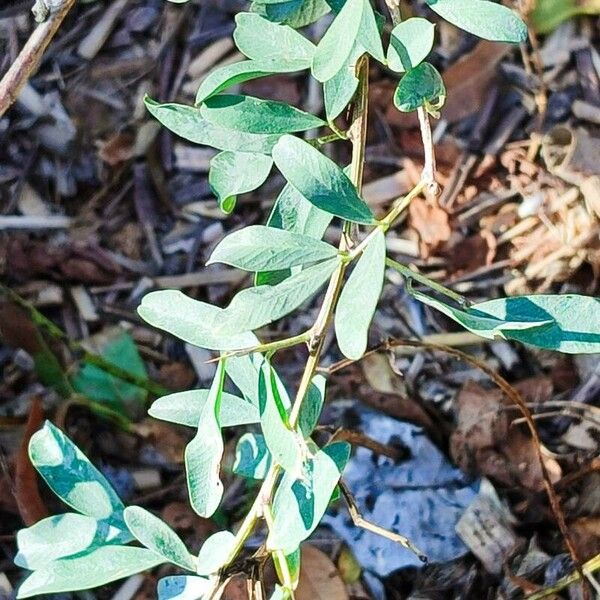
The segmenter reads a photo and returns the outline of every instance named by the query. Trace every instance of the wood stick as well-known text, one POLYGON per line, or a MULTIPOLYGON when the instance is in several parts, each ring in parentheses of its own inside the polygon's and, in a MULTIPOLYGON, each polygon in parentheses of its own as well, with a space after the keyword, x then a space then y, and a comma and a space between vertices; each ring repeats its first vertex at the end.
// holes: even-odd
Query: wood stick
POLYGON ((38 25, 31 35, 14 62, 10 67, 0 82, 0 119, 17 98, 22 88, 37 68, 45 50, 54 36, 65 17, 74 4, 76 0, 64 0, 63 4, 49 15, 48 19, 38 25))

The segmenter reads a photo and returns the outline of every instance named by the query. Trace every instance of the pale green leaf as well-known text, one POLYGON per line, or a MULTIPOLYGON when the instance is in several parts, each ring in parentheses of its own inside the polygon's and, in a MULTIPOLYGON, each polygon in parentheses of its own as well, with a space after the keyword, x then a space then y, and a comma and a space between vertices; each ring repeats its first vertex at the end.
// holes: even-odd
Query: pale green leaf
POLYGON ((90 589, 148 570, 164 562, 164 559, 147 549, 129 546, 102 546, 85 555, 61 559, 47 564, 42 568, 33 572, 21 585, 18 590, 17 598, 26 598, 38 595, 90 589))
POLYGON ((358 60, 364 53, 364 48, 356 41, 345 63, 334 76, 325 82, 323 86, 325 111, 328 120, 332 121, 340 115, 349 104, 357 90, 359 81, 356 75, 356 71, 355 67, 358 60))
POLYGON ((397 86, 394 96, 394 104, 401 112, 410 112, 416 110, 421 107, 436 110, 442 107, 446 98, 446 89, 441 76, 437 70, 429 62, 423 62, 406 73, 397 86))
MULTIPOLYGON (((264 357, 257 352, 236 357, 231 357, 227 359, 225 366, 226 373, 248 402, 255 406, 258 412, 258 379, 260 370, 264 357)), ((256 345, 259 340, 255 338, 256 345)))
POLYGON ((284 554, 280 552, 273 553, 272 558, 279 580, 283 584, 288 583, 288 589, 295 590, 297 587, 299 582, 301 561, 301 553, 299 547, 295 551, 288 554, 284 554), (285 581, 289 576, 289 582, 285 581), (281 563, 285 560, 285 564, 281 563))
POLYGON ((217 246, 213 252, 207 264, 218 262, 227 264, 248 271, 279 270, 332 258, 338 255, 337 249, 329 244, 308 236, 266 226, 254 225, 235 231, 224 238, 217 246))
POLYGON ((302 473, 303 453, 303 444, 301 444, 301 437, 290 427, 286 406, 290 404, 286 392, 276 381, 273 370, 269 362, 265 360, 262 366, 259 376, 259 405, 262 430, 267 447, 273 460, 285 470, 298 476, 302 473))
POLYGON ((215 125, 205 120, 201 115, 200 109, 196 107, 172 103, 161 104, 147 97, 145 101, 146 107, 151 114, 166 127, 177 135, 192 142, 213 147, 222 150, 252 152, 264 154, 269 154, 273 146, 280 136, 276 135, 250 134, 215 125))
POLYGON ((158 581, 157 590, 158 600, 200 600, 210 587, 210 582, 208 578, 193 576, 170 576, 162 578, 158 581))
POLYGON ((270 156, 255 153, 224 151, 212 158, 210 163, 209 182, 211 189, 217 198, 220 208, 227 214, 232 212, 235 206, 237 195, 255 190, 265 182, 274 163, 270 156))
MULTIPOLYGON (((178 424, 196 428, 209 395, 209 389, 199 389, 170 394, 157 399, 148 410, 148 414, 154 418, 178 424)), ((249 401, 229 393, 223 392, 221 401, 220 418, 220 427, 228 427, 256 423, 260 420, 258 408, 249 401)), ((236 359, 228 359, 228 363, 236 359)))
POLYGON ((52 561, 77 554, 89 552, 102 545, 127 543, 133 539, 128 532, 110 525, 106 520, 100 522, 95 518, 76 513, 67 513, 46 518, 25 529, 21 529, 17 534, 17 542, 18 552, 14 559, 16 565, 31 570, 40 568, 52 561))
POLYGON ((200 550, 198 558, 198 575, 209 575, 216 574, 223 565, 236 542, 235 536, 230 531, 219 531, 206 539, 200 550))
POLYGON ((355 187, 347 176, 339 166, 307 142, 296 137, 284 134, 273 149, 273 157, 276 165, 289 183, 293 186, 308 200, 317 207, 343 219, 369 225, 376 221, 369 208, 358 195, 355 187))
POLYGON ((46 421, 43 428, 33 435, 29 444, 29 455, 33 465, 56 495, 71 507, 85 515, 101 520, 110 518, 113 525, 123 528, 122 517, 123 504, 104 476, 94 467, 77 446, 50 422, 46 421))
POLYGON ((385 236, 382 230, 378 230, 374 237, 366 247, 343 288, 337 306, 335 316, 335 330, 338 344, 344 356, 353 360, 358 360, 365 352, 367 345, 369 328, 382 290, 385 270, 385 257, 386 251, 385 236))
POLYGON ((380 31, 375 13, 373 10, 370 0, 363 0, 363 9, 361 22, 357 39, 361 47, 374 58, 381 63, 385 63, 385 55, 381 39, 380 31))
POLYGON ((224 374, 224 361, 220 361, 206 402, 200 416, 196 436, 186 447, 184 456, 189 496, 192 507, 199 516, 207 518, 213 515, 221 500, 223 492, 223 485, 220 478, 220 467, 224 448, 219 420, 224 374))
POLYGON ((213 331, 215 335, 230 334, 236 331, 247 331, 259 328, 285 316, 294 310, 306 300, 311 297, 324 285, 338 265, 338 260, 333 259, 311 266, 276 285, 261 285, 256 287, 244 289, 236 295, 228 306, 213 323, 213 331))
POLYGON ((250 332, 236 333, 244 330, 239 328, 226 335, 216 331, 212 323, 221 321, 224 310, 217 307, 191 298, 176 290, 162 290, 146 294, 138 308, 138 313, 143 320, 155 327, 163 330, 187 342, 200 347, 215 350, 231 350, 254 346, 257 338, 250 332))
POLYGON ((272 61, 285 61, 292 60, 303 64, 305 68, 309 68, 316 49, 315 45, 306 38, 289 26, 273 23, 257 14, 242 12, 235 16, 236 26, 233 36, 235 42, 240 51, 250 59, 259 60, 269 57, 272 61))
POLYGON ((236 474, 246 478, 259 480, 264 479, 271 465, 271 457, 269 452, 263 435, 252 433, 246 433, 241 436, 236 445, 235 458, 233 470, 236 474))
POLYGON ((515 12, 499 3, 483 0, 426 0, 427 5, 441 17, 461 29, 482 38, 493 41, 499 41, 513 43, 524 43, 527 39, 527 27, 515 12))
POLYGON ((296 108, 286 103, 272 100, 265 100, 244 95, 222 94, 210 98, 203 104, 200 110, 203 117, 208 121, 216 125, 245 132, 259 134, 275 134, 299 132, 323 126, 325 122, 320 118, 296 108))
POLYGON ((298 427, 305 439, 310 437, 318 423, 321 413, 325 398, 326 378, 320 374, 316 374, 313 378, 303 402, 301 406, 298 421, 298 427))
POLYGON ((233 86, 255 79, 271 75, 275 73, 281 73, 301 71, 306 68, 305 61, 281 58, 273 59, 266 57, 260 60, 249 60, 228 64, 212 70, 202 82, 197 92, 195 100, 197 106, 212 96, 233 86))
MULTIPOLYGON (((283 229, 290 232, 305 235, 318 240, 322 238, 333 217, 332 215, 316 207, 307 200, 290 184, 286 184, 277 198, 267 222, 268 227, 283 229)), ((268 284, 273 285, 279 283, 291 275, 291 270, 287 269, 279 271, 268 271, 256 273, 255 281, 256 285, 268 284)))
POLYGON ((195 573, 196 567, 195 558, 189 553, 184 543, 176 533, 163 521, 142 507, 136 506, 130 506, 125 509, 124 514, 125 521, 130 531, 141 544, 167 561, 195 573))
POLYGON ((305 480, 294 479, 289 473, 285 473, 276 492, 273 504, 274 524, 267 537, 267 549, 272 550, 281 550, 287 554, 294 552, 304 540, 308 538, 320 521, 326 510, 350 454, 350 445, 344 442, 338 442, 327 446, 317 453, 309 463, 305 480))
POLYGON ((391 34, 387 57, 389 68, 397 72, 402 73, 415 67, 427 58, 433 46, 434 40, 434 25, 426 19, 414 17, 402 22, 395 26, 391 34))

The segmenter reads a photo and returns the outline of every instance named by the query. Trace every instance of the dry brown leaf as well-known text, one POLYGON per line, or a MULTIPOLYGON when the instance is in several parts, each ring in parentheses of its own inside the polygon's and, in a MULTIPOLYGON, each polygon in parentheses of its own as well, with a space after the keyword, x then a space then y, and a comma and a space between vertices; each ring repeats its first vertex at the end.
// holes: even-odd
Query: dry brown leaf
POLYGON ((438 248, 442 244, 450 239, 451 231, 448 214, 443 210, 437 206, 425 200, 416 197, 411 203, 409 209, 409 218, 411 227, 418 233, 421 258, 426 258, 438 248))
POLYGON ((448 261, 448 265, 452 274, 457 275, 461 273, 469 273, 485 266, 489 266, 493 261, 496 255, 497 242, 495 237, 491 231, 485 229, 473 235, 463 239, 443 251, 448 261))
POLYGON ((300 578, 298 587, 295 593, 296 600, 348 600, 348 593, 337 569, 328 556, 310 544, 303 544, 302 549, 300 578))

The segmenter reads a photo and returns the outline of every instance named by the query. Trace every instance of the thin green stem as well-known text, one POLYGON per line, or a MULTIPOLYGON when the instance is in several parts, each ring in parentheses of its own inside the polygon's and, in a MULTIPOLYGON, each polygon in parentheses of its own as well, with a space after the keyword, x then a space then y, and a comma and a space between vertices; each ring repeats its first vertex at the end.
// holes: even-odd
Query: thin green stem
POLYGON ((265 353, 273 353, 279 350, 291 347, 300 344, 308 342, 310 340, 312 329, 297 335, 282 339, 237 350, 223 353, 221 355, 217 360, 221 360, 232 357, 239 357, 256 352, 265 353))
POLYGON ((390 258, 386 258, 386 265, 394 269, 407 279, 416 281, 445 296, 453 300, 462 306, 468 306, 469 302, 465 297, 446 287, 413 270, 408 267, 397 262, 390 258))

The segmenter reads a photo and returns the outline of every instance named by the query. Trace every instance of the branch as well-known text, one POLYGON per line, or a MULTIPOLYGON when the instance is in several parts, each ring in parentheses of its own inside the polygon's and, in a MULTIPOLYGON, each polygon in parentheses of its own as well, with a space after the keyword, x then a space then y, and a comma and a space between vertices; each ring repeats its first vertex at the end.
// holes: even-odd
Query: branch
POLYGON ((33 32, 23 48, 0 82, 0 119, 17 98, 21 90, 38 66, 44 52, 67 14, 74 4, 76 0, 64 0, 63 4, 52 12, 46 21, 39 24, 33 32))

